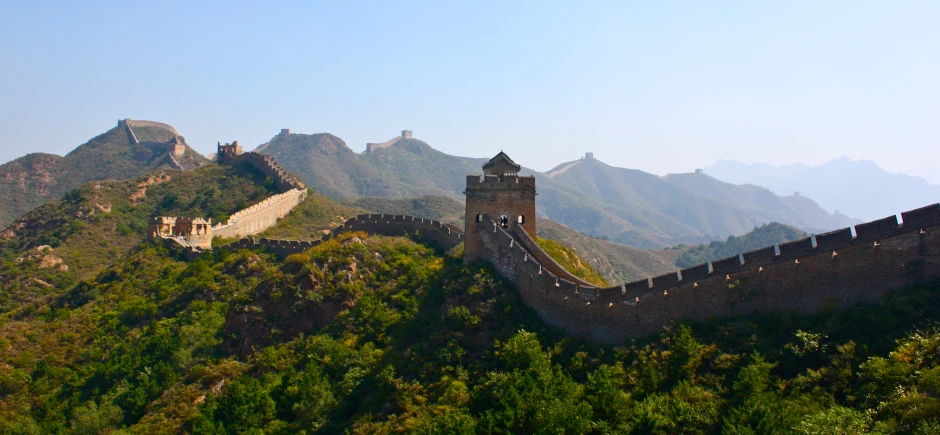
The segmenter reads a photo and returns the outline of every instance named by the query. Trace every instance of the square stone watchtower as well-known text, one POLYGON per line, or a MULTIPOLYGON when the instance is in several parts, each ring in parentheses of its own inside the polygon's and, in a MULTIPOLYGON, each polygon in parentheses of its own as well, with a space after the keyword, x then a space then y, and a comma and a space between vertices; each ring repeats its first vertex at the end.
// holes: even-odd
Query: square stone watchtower
POLYGON ((483 166, 484 175, 467 175, 466 195, 464 261, 471 262, 483 257, 485 246, 477 235, 478 231, 493 231, 483 227, 483 217, 488 215, 491 220, 504 228, 508 229, 512 226, 519 226, 535 240, 536 234, 536 224, 535 203, 536 191, 534 176, 522 177, 518 176, 521 166, 512 161, 505 153, 501 152, 483 166))
POLYGON ((222 145, 221 143, 218 143, 217 147, 217 160, 224 163, 231 160, 235 158, 243 153, 242 147, 238 144, 237 140, 229 144, 222 145))

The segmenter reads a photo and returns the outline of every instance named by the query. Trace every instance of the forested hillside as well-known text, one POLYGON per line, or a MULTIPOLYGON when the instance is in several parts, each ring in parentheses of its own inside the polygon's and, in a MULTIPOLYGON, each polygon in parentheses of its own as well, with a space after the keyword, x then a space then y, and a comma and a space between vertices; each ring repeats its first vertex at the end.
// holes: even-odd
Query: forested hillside
MULTIPOLYGON (((121 180, 134 177, 159 168, 176 168, 165 147, 156 147, 143 144, 133 144, 124 126, 117 126, 79 146, 64 157, 50 154, 34 153, 0 165, 0 227, 4 227, 30 210, 50 200, 56 199, 84 183, 94 180, 121 180)), ((208 163, 207 159, 187 146, 183 155, 176 157, 176 162, 189 170, 208 163)), ((163 141, 173 137, 167 130, 155 127, 141 127, 141 140, 163 141)))
POLYGON ((774 222, 756 227, 750 232, 741 236, 730 236, 724 241, 713 241, 709 243, 695 246, 683 250, 676 260, 676 264, 683 268, 725 258, 753 250, 760 249, 777 244, 801 239, 809 236, 808 234, 795 228, 774 222))
MULTIPOLYGON (((178 250, 142 238, 147 219, 156 214, 208 216, 218 219, 273 192, 273 181, 249 167, 211 165, 192 172, 163 171, 129 181, 90 183, 34 211, 3 232, 0 326, 0 433, 268 433, 533 433, 549 430, 559 433, 933 433, 940 428, 935 375, 940 372, 940 333, 933 326, 940 318, 940 284, 933 282, 900 291, 884 303, 809 316, 765 315, 715 320, 707 324, 675 324, 661 333, 613 347, 569 337, 542 322, 485 262, 465 266, 458 252, 447 254, 409 239, 350 233, 283 260, 262 252, 221 250, 184 263, 178 250)), ((316 236, 359 210, 313 194, 267 233, 273 237, 316 236)))
POLYGON ((544 324, 518 301, 515 292, 482 263, 471 267, 409 240, 351 233, 283 261, 258 252, 218 253, 187 264, 160 245, 145 243, 99 273, 42 306, 7 312, 0 325, 0 431, 7 433, 100 433, 122 428, 134 433, 219 433, 536 433, 550 428, 553 433, 934 433, 938 428, 936 373, 940 373, 940 333, 930 325, 940 317, 937 283, 908 289, 881 305, 809 316, 760 316, 720 320, 704 325, 677 325, 659 335, 613 348, 567 338, 544 324))

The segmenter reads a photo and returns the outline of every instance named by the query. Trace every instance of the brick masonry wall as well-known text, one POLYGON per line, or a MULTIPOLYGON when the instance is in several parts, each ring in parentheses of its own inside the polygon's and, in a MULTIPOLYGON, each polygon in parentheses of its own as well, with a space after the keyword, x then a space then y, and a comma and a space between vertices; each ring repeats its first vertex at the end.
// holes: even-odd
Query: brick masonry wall
POLYGON ((305 199, 307 190, 293 189, 286 192, 267 198, 259 203, 237 212, 231 216, 226 223, 214 226, 212 230, 213 236, 230 238, 237 237, 243 237, 258 233, 276 224, 277 220, 287 215, 291 210, 305 199))
POLYGON ((350 219, 319 240, 311 241, 292 241, 284 240, 244 238, 233 243, 219 248, 231 251, 236 251, 240 249, 265 249, 283 258, 291 254, 302 252, 318 245, 323 242, 346 232, 361 231, 368 233, 392 236, 400 236, 408 233, 417 235, 436 244, 445 251, 454 248, 463 241, 464 235, 458 228, 434 220, 402 215, 372 214, 364 214, 350 219))
MULTIPOLYGON (((875 302, 893 289, 940 275, 940 205, 934 205, 903 213, 901 226, 894 216, 855 226, 855 237, 848 228, 684 269, 678 272, 607 288, 595 288, 572 278, 564 269, 553 273, 550 258, 517 228, 508 231, 498 227, 489 215, 484 215, 482 224, 468 218, 468 232, 482 248, 482 258, 490 262, 501 276, 514 283, 523 301, 545 321, 569 332, 602 342, 613 343, 657 332, 673 321, 682 319, 705 320, 715 317, 741 315, 758 312, 809 312, 875 302)), ((407 233, 420 234, 447 251, 462 242, 471 243, 459 229, 437 221, 410 216, 370 214, 351 219, 326 236, 324 241, 348 230, 395 236, 407 233)), ((243 239, 222 249, 263 248, 283 256, 317 246, 321 241, 309 242, 243 239)))
POLYGON ((250 164, 265 174, 274 178, 279 192, 286 192, 292 189, 305 189, 305 185, 282 167, 273 157, 255 152, 247 152, 225 162, 234 165, 244 163, 250 164))
POLYGON ((841 307, 876 301, 890 290, 940 274, 940 204, 901 214, 905 225, 899 225, 894 217, 855 226, 857 237, 852 238, 849 228, 782 245, 778 256, 772 247, 685 269, 679 272, 603 289, 590 288, 557 276, 538 263, 512 235, 501 228, 495 228, 488 216, 475 233, 485 247, 485 256, 503 277, 515 283, 522 299, 546 321, 570 332, 600 341, 612 343, 656 332, 671 321, 681 319, 705 320, 713 317, 739 315, 762 311, 807 313, 830 307, 841 307))
POLYGON ((465 245, 465 260, 469 262, 483 258, 484 247, 480 238, 474 237, 473 232, 480 228, 476 222, 477 215, 489 215, 495 220, 503 214, 508 215, 510 222, 515 223, 520 215, 524 217, 526 223, 522 225, 531 238, 535 238, 536 232, 536 221, 535 202, 536 190, 534 177, 525 177, 511 176, 501 177, 490 175, 485 176, 471 175, 467 177, 465 218, 467 238, 465 245))
POLYGON ((377 149, 390 147, 402 139, 404 137, 400 136, 381 143, 367 143, 367 147, 366 151, 371 152, 377 149))
POLYGON ((126 122, 128 126, 133 127, 156 127, 164 129, 169 131, 178 136, 179 135, 175 128, 167 124, 158 122, 150 121, 135 120, 127 119, 126 122))

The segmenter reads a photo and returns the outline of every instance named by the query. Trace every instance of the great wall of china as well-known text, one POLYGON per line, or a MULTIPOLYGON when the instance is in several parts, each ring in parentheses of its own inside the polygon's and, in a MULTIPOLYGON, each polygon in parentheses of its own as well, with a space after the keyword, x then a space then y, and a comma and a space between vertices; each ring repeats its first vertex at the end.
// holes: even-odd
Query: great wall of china
POLYGON ((282 168, 272 157, 254 152, 244 153, 236 141, 231 144, 219 144, 217 156, 221 163, 231 165, 248 164, 273 178, 279 193, 232 214, 225 223, 218 223, 212 226, 211 221, 198 218, 187 218, 160 216, 151 218, 148 228, 148 237, 159 238, 184 246, 188 257, 198 256, 204 250, 212 248, 212 238, 216 236, 228 238, 243 237, 259 233, 272 226, 306 198, 307 192, 305 185, 282 168))
MULTIPOLYGON (((573 276, 538 246, 532 235, 535 231, 535 178, 518 176, 518 165, 499 155, 484 166, 485 176, 468 176, 466 232, 438 221, 412 216, 376 214, 358 215, 315 242, 244 238, 217 250, 264 249, 282 257, 304 251, 345 232, 358 231, 389 236, 418 235, 448 250, 464 243, 465 261, 487 260, 503 278, 514 284, 523 301, 545 321, 573 334, 609 344, 657 332, 676 319, 702 321, 716 317, 741 315, 758 312, 807 313, 877 301, 892 290, 940 276, 940 203, 902 213, 900 223, 895 216, 745 253, 655 277, 600 289, 573 276)), ((273 162, 268 156, 257 155, 247 159, 253 162, 273 162)), ((186 249, 191 257, 199 254, 191 247, 186 249)), ((285 175, 280 169, 272 172, 285 175)))
POLYGON ((385 142, 379 143, 366 143, 366 152, 371 152, 377 149, 390 147, 401 140, 412 139, 413 135, 412 131, 408 130, 403 130, 400 136, 391 139, 385 142))
POLYGON ((171 161, 176 169, 184 169, 183 165, 176 158, 184 155, 186 148, 185 139, 179 135, 175 128, 167 124, 153 121, 140 121, 127 118, 122 120, 118 120, 118 126, 124 127, 131 141, 135 144, 140 144, 154 148, 161 149, 165 149, 171 161), (141 141, 133 127, 152 127, 165 130, 174 136, 166 141, 141 141))

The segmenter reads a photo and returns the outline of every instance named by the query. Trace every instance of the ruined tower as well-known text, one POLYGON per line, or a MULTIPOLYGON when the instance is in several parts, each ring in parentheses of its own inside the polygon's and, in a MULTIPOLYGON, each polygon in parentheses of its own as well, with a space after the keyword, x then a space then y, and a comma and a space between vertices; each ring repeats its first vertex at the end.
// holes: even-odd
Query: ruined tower
POLYGON ((217 160, 224 163, 229 161, 243 154, 243 150, 236 140, 230 144, 221 145, 223 144, 219 143, 217 147, 217 160))
POLYGON ((484 247, 483 243, 477 235, 478 231, 492 231, 493 227, 485 228, 486 215, 493 222, 508 230, 516 226, 523 229, 535 240, 536 233, 535 197, 536 193, 534 176, 522 177, 518 176, 521 166, 512 161, 505 153, 501 152, 482 166, 485 175, 467 175, 466 198, 464 261, 470 262, 483 257, 484 247))

